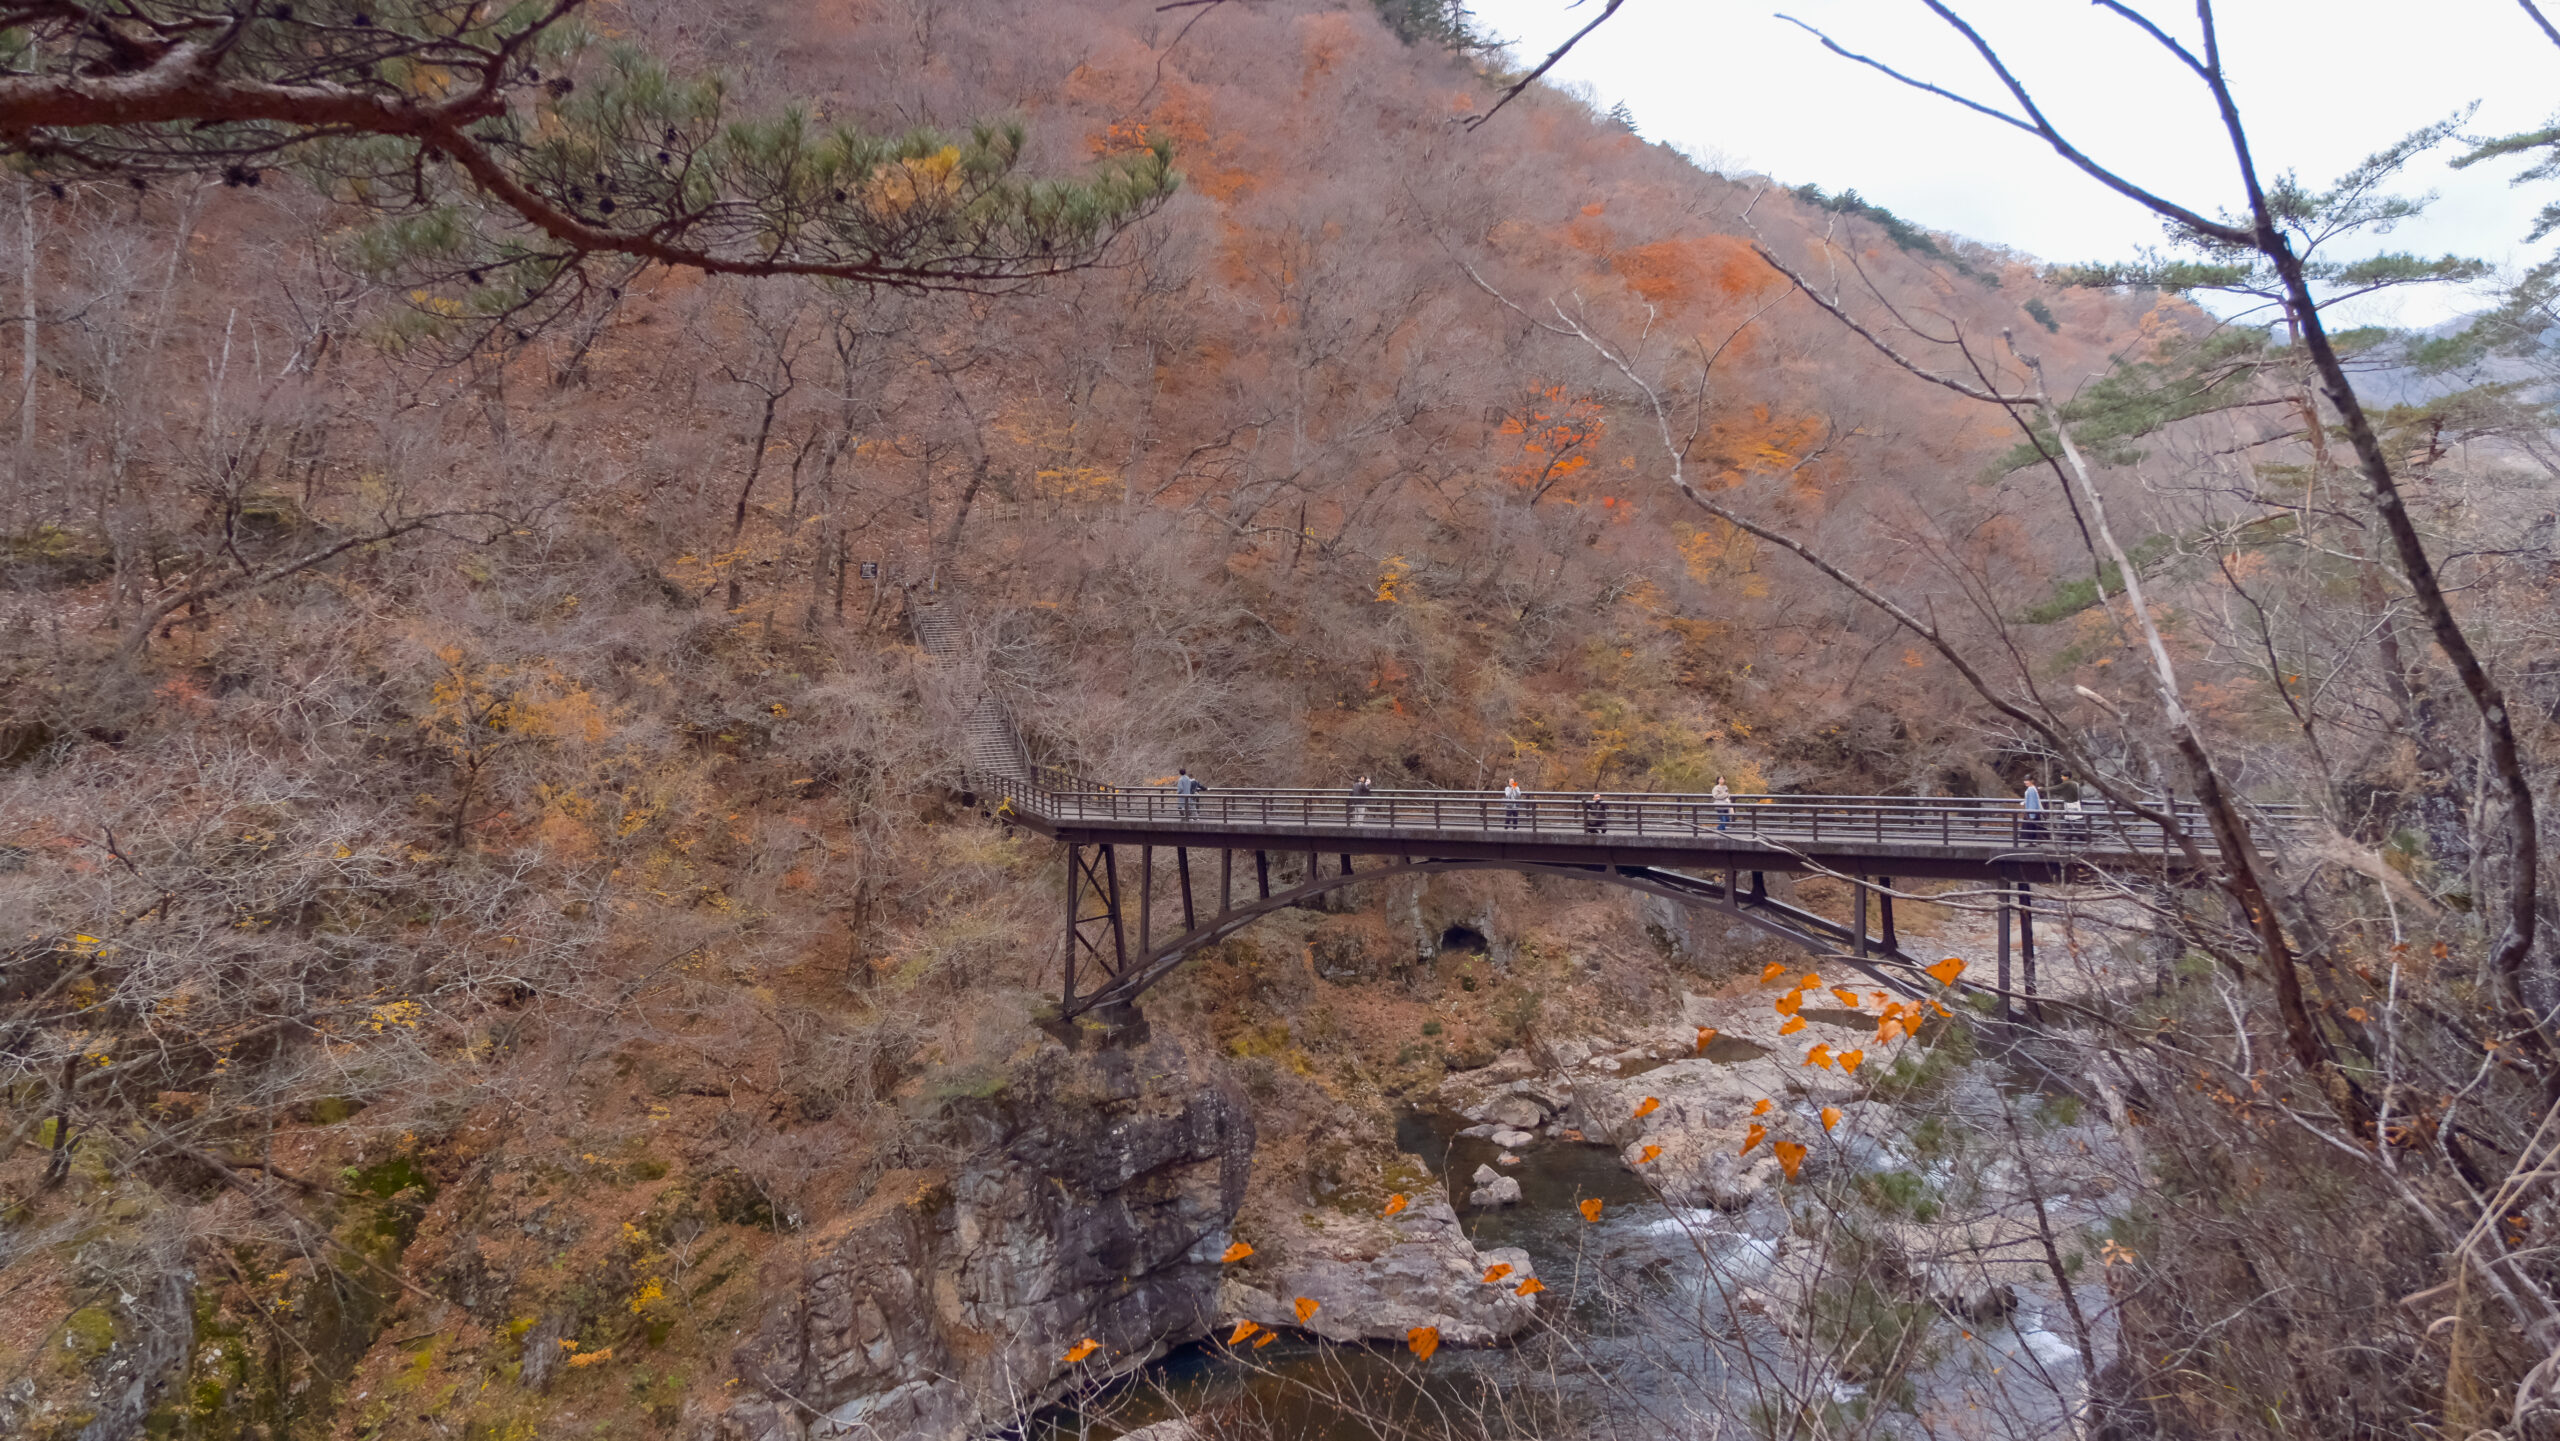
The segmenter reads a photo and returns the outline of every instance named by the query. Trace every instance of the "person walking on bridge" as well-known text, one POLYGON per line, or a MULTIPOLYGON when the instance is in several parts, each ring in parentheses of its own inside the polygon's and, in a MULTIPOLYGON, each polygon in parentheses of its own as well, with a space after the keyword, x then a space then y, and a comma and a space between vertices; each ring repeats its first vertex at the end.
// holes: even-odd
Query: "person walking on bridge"
POLYGON ((1601 793, 1594 792, 1584 806, 1586 832, 1597 834, 1606 832, 1608 824, 1608 812, 1606 803, 1601 793))
POLYGON ((1178 814, 1183 819, 1193 819, 1197 814, 1198 796, 1209 788, 1192 776, 1186 767, 1178 771, 1175 786, 1178 799, 1178 814))
POLYGON ((1718 775, 1710 793, 1718 814, 1717 831, 1722 832, 1729 830, 1732 819, 1731 799, 1732 794, 1723 776, 1718 775))
POLYGON ((1349 823, 1356 825, 1365 824, 1367 819, 1366 799, 1373 791, 1372 781, 1369 775, 1363 774, 1355 781, 1350 789, 1352 800, 1347 806, 1349 823))
POLYGON ((2024 790, 2020 804, 2021 819, 2020 832, 2022 841, 2029 844, 2040 842, 2045 834, 2042 822, 2043 801, 2040 789, 2031 777, 2024 790))
POLYGON ((1503 792, 1506 802, 1505 829, 1516 829, 1520 823, 1522 812, 1522 789, 1516 777, 1511 777, 1503 792))

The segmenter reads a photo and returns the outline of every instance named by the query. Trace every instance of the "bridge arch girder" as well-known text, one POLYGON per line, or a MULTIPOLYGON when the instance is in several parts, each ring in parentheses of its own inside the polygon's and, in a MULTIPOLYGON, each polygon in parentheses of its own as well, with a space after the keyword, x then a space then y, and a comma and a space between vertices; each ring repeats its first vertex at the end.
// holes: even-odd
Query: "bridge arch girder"
POLYGON ((1128 1008, 1197 951, 1233 936, 1256 921, 1347 886, 1428 874, 1501 871, 1607 883, 1684 904, 1720 910, 1815 956, 1851 963, 1876 982, 1907 994, 1920 994, 1910 982, 1879 969, 1878 962, 1917 971, 1921 963, 1893 947, 1878 945, 1872 937, 1864 957, 1841 949, 1854 935, 1849 928, 1760 894, 1730 895, 1722 884, 1676 872, 1608 865, 1586 866, 1502 859, 1425 859, 1392 861, 1371 870, 1323 875, 1224 911, 1171 940, 1146 949, 1107 982, 1083 996, 1067 996, 1057 1014, 1061 1022, 1092 1010, 1128 1008))

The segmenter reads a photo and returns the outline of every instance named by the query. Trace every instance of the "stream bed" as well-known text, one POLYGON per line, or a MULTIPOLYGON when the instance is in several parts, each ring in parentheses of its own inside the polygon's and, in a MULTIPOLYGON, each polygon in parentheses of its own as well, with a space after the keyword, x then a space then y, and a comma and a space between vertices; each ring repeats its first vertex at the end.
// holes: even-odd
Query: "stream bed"
MULTIPOLYGON (((1231 1418, 1279 1441, 1367 1441, 1380 1435, 1506 1438, 1575 1434, 1641 1437, 1688 1433, 1700 1409, 1717 1410, 1723 1360, 1696 1335, 1701 1248, 1770 1247, 1743 1229, 1744 1218, 1666 1208, 1606 1145, 1546 1137, 1519 1151, 1519 1164, 1502 1169, 1522 1183, 1522 1201, 1509 1207, 1469 1208, 1466 1178, 1501 1152, 1488 1138, 1457 1134, 1473 1123, 1444 1110, 1410 1109, 1399 1115, 1396 1142, 1439 1175, 1470 1241, 1480 1249, 1526 1249, 1545 1287, 1547 1315, 1566 1324, 1537 1326, 1509 1346, 1442 1350, 1423 1366, 1402 1345, 1337 1345, 1290 1332, 1259 1348, 1230 1349, 1218 1339, 1181 1347, 1095 1396, 1052 1408, 1030 1432, 1041 1441, 1105 1441, 1170 1417, 1193 1416, 1214 1437, 1218 1418, 1231 1418), (1584 1222, 1577 1206, 1594 1197, 1604 1203, 1599 1223, 1584 1222)), ((1773 1212, 1761 1226, 1784 1225, 1773 1212)))

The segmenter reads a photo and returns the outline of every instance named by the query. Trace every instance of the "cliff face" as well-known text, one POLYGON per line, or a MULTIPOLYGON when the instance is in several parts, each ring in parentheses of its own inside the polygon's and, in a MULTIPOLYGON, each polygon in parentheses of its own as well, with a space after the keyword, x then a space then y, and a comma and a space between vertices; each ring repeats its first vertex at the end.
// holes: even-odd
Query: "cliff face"
POLYGON ((764 1288, 771 1309, 735 1358, 746 1396, 695 1433, 740 1441, 854 1434, 947 1437, 979 1433, 1026 1415, 1073 1380, 1133 1366, 1204 1334, 1215 1319, 1220 1255, 1244 1192, 1255 1135, 1252 1115, 1229 1081, 1168 1040, 1137 1049, 1080 1057, 1044 1050, 991 1096, 961 1098, 950 1107, 948 1139, 968 1158, 951 1168, 892 1171, 859 1210, 815 1229, 767 1262, 764 1288), (1100 1345, 1085 1361, 1062 1359, 1088 1337, 1100 1345))

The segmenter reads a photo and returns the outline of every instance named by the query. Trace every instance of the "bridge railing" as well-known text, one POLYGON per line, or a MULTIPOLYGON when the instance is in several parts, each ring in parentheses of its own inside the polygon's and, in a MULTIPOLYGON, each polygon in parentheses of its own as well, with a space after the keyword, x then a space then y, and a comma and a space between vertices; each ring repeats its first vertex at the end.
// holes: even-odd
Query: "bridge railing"
MULTIPOLYGON (((1722 842, 1776 847, 1851 844, 1954 850, 2034 850, 2137 855, 2178 853, 2179 840, 2146 815, 2105 803, 2047 803, 2041 812, 2024 812, 2015 798, 1878 797, 1735 794, 1723 803, 1706 794, 1525 792, 1515 801, 1496 791, 1378 790, 1362 796, 1341 788, 1209 788, 1187 797, 1165 784, 1119 787, 1042 767, 1029 781, 995 777, 986 785, 1015 811, 1066 824, 1137 822, 1234 832, 1340 830, 1384 836, 1444 834, 1525 838, 1578 834, 1722 842)), ((2196 803, 2161 804, 2196 847, 2209 855, 2216 849, 2205 813, 2196 803)), ((2256 821, 2274 830, 2308 829, 2316 820, 2307 806, 2253 806, 2256 821)))

